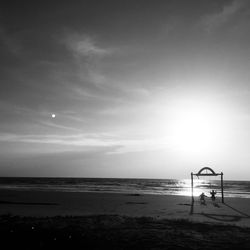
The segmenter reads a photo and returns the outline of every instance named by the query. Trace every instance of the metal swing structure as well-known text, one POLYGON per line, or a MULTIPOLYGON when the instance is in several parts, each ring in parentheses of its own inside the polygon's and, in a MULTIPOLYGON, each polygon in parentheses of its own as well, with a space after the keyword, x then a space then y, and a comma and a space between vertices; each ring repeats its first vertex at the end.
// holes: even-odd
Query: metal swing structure
POLYGON ((193 189, 194 189, 193 184, 193 177, 195 176, 199 177, 200 176, 219 176, 220 174, 221 178, 221 200, 223 204, 224 202, 224 195, 223 178, 223 172, 219 173, 215 173, 214 170, 208 167, 202 167, 204 168, 200 169, 198 173, 195 173, 191 172, 191 188, 192 202, 194 202, 193 189))

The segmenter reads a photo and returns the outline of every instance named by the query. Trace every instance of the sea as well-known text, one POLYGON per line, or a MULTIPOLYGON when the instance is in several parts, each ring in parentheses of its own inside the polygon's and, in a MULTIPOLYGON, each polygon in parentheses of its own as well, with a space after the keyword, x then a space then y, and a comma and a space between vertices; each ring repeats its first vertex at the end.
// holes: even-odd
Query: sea
MULTIPOLYGON (((0 190, 39 191, 73 192, 88 192, 111 193, 121 193, 139 195, 145 194, 162 195, 178 195, 191 196, 191 179, 185 179, 181 180, 175 179, 148 179, 118 178, 53 178, 9 177, 0 177, 0 190)), ((244 181, 224 180, 223 184, 224 196, 227 197, 231 197, 250 198, 250 181, 244 181)), ((203 192, 208 196, 211 190, 215 190, 220 197, 221 193, 221 180, 207 180, 195 179, 193 192, 196 197, 203 192)))

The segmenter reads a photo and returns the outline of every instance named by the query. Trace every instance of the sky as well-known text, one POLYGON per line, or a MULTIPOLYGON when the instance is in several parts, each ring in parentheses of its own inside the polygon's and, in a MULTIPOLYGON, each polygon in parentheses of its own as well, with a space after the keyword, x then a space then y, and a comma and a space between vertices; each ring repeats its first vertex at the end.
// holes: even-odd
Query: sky
POLYGON ((44 1, 1 1, 0 14, 0 176, 105 177, 138 178, 190 178, 190 172, 197 172, 203 167, 211 167, 216 172, 223 172, 226 179, 250 180, 250 32, 250 2, 246 0, 130 0, 124 1, 120 0, 44 1))

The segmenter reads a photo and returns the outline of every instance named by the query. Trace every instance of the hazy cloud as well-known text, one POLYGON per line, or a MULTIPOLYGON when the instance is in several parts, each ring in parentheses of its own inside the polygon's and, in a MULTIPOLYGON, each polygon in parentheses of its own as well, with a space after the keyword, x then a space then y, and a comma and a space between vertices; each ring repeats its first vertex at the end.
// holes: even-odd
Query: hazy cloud
POLYGON ((5 133, 1 133, 0 136, 0 141, 11 142, 33 143, 50 144, 68 145, 75 146, 81 146, 79 147, 86 146, 91 147, 104 146, 113 146, 118 142, 115 142, 111 139, 108 137, 104 135, 90 134, 85 134, 63 135, 22 135, 5 133))
POLYGON ((74 54, 76 56, 92 57, 93 56, 103 56, 107 55, 111 53, 111 51, 112 50, 103 48, 97 45, 95 40, 89 36, 84 34, 70 33, 71 34, 67 34, 63 40, 63 41, 66 45, 74 54))
MULTIPOLYGON (((105 147, 110 148, 110 151, 107 151, 108 154, 121 154, 135 152, 153 151, 165 148, 166 149, 167 144, 165 138, 145 139, 133 139, 123 138, 115 135, 102 133, 98 134, 82 134, 60 135, 21 135, 6 133, 0 133, 0 142, 16 142, 20 143, 43 144, 56 144, 62 146, 85 147, 90 148, 101 147, 105 147)), ((61 151, 64 151, 63 147, 61 151)))
POLYGON ((207 31, 210 32, 218 28, 219 28, 230 21, 237 16, 238 12, 243 8, 247 2, 244 0, 235 0, 231 2, 229 3, 231 4, 226 5, 221 8, 215 13, 205 16, 203 20, 203 23, 207 31))

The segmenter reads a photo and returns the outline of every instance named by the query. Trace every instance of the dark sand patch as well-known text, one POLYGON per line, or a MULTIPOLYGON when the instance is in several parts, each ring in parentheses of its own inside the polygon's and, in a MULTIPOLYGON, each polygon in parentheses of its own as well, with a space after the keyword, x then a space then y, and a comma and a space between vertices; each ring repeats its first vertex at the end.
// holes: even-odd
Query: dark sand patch
POLYGON ((10 204, 17 205, 59 205, 56 203, 40 202, 23 202, 7 201, 0 201, 0 204, 8 204, 12 205, 10 204))
POLYGON ((146 202, 126 202, 125 204, 133 205, 144 204, 149 204, 146 202))
POLYGON ((137 193, 134 193, 130 194, 126 194, 126 196, 142 196, 142 195, 137 193))

